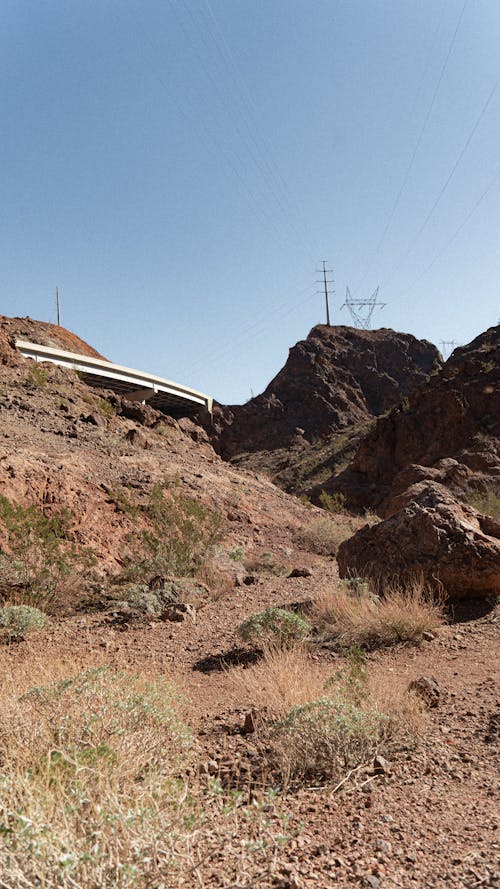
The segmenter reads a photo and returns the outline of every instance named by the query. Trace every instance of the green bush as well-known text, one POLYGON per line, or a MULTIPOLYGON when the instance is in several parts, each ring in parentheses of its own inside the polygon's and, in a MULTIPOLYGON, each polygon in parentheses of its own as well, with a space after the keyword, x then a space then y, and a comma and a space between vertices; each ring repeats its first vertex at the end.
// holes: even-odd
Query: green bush
POLYGON ((274 724, 270 733, 271 755, 285 785, 289 784, 336 780, 344 776, 352 769, 368 761, 376 751, 387 718, 375 711, 365 709, 341 697, 323 697, 304 705, 293 707, 285 717, 274 724))
POLYGON ((1 576, 0 591, 6 599, 11 599, 14 594, 21 597, 22 603, 41 607, 45 610, 60 596, 70 576, 86 570, 95 563, 95 556, 90 548, 77 548, 71 537, 71 515, 66 508, 47 517, 36 505, 25 506, 0 494, 0 526, 5 547, 0 547, 0 572, 1 576))
POLYGON ((2 628, 5 636, 9 639, 21 639, 27 632, 41 628, 47 623, 47 615, 38 609, 27 605, 6 605, 0 608, 0 628, 2 628))
POLYGON ((274 643, 284 647, 307 637, 311 630, 311 625, 299 615, 281 608, 269 608, 263 611, 255 613, 242 622, 237 630, 244 641, 256 641, 274 643))
POLYGON ((322 508, 333 514, 346 514, 346 498, 344 494, 340 493, 330 494, 323 489, 319 498, 322 508))
POLYGON ((176 484, 160 483, 153 487, 147 504, 141 507, 141 512, 147 522, 147 526, 138 534, 130 535, 129 542, 130 551, 126 558, 126 574, 138 580, 156 575, 193 576, 199 573, 216 543, 220 540, 221 515, 194 499, 186 496, 177 490, 176 484))

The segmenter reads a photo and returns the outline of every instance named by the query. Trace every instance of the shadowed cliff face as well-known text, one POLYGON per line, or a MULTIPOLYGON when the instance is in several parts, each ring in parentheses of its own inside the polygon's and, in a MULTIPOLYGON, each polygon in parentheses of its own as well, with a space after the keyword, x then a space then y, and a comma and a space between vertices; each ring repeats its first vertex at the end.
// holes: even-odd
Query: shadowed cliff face
POLYGON ((432 479, 458 490, 475 489, 479 491, 500 484, 500 326, 486 331, 466 346, 456 349, 439 374, 431 377, 427 386, 421 386, 400 405, 379 420, 360 443, 354 458, 345 471, 332 481, 329 490, 343 491, 353 506, 366 507, 388 515, 397 509, 407 489, 424 479, 432 479))
POLYGON ((215 422, 215 446, 225 458, 230 459, 242 454, 250 455, 295 446, 299 441, 304 447, 318 440, 363 424, 389 410, 440 366, 440 357, 436 348, 426 341, 387 329, 365 331, 343 326, 331 327, 321 325, 312 329, 308 337, 291 348, 286 364, 262 394, 242 406, 226 406, 217 411, 215 422))

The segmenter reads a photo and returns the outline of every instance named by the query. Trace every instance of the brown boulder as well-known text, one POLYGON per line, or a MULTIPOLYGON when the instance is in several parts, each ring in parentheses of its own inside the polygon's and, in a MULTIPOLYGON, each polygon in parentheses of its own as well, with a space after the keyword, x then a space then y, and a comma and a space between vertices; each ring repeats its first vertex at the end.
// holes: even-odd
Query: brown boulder
POLYGON ((408 502, 402 509, 376 525, 365 526, 352 537, 340 545, 337 558, 341 577, 356 575, 371 578, 378 582, 402 582, 421 577, 427 585, 442 589, 450 599, 456 600, 500 594, 500 523, 491 517, 482 515, 469 506, 455 500, 441 484, 421 482, 407 492, 408 502))

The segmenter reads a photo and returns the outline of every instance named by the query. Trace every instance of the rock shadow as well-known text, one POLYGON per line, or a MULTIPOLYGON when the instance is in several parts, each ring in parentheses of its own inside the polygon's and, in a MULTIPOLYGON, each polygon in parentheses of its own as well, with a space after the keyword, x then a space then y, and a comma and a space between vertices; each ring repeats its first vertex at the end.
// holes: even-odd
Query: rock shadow
POLYGON ((230 667, 237 666, 247 667, 259 661, 263 655, 263 649, 249 649, 236 647, 225 652, 217 654, 209 655, 197 661, 193 665, 193 670, 206 673, 215 672, 220 672, 230 667))

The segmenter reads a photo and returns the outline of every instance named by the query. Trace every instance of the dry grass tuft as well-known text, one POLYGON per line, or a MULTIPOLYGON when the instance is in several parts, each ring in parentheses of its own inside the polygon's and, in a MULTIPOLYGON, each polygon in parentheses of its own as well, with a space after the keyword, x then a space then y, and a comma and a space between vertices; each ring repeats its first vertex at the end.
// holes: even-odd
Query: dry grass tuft
POLYGON ((277 801, 264 793, 259 804, 246 805, 242 795, 226 796, 217 782, 200 777, 200 752, 182 718, 185 707, 171 681, 151 670, 143 676, 103 666, 86 670, 84 664, 69 662, 48 649, 42 658, 34 645, 22 660, 11 657, 7 648, 0 649, 2 692, 0 700, 0 786, 3 794, 0 812, 0 880, 1 886, 52 889, 86 889, 102 886, 124 889, 149 889, 153 886, 180 887, 202 884, 215 859, 223 885, 272 883, 278 854, 288 842, 277 801))
POLYGON ((299 644, 290 648, 283 648, 275 646, 266 647, 262 660, 251 667, 234 672, 233 683, 237 696, 251 707, 264 710, 275 719, 285 715, 292 707, 304 704, 322 695, 324 691, 325 684, 330 674, 329 670, 313 661, 304 645, 299 644))
POLYGON ((283 787, 295 787, 312 783, 335 783, 344 779, 349 772, 369 765, 373 756, 380 752, 390 754, 397 750, 417 746, 427 732, 428 717, 419 700, 402 689, 389 689, 386 682, 372 689, 365 667, 363 653, 358 649, 351 650, 339 663, 341 667, 332 674, 330 665, 316 663, 302 644, 291 649, 267 648, 260 663, 238 673, 234 679, 236 693, 261 716, 256 722, 258 738, 266 749, 266 775, 283 787))
POLYGON ((421 582, 415 582, 405 587, 395 586, 386 588, 380 596, 372 595, 363 583, 359 588, 351 590, 345 586, 319 594, 315 602, 315 616, 322 632, 338 641, 340 645, 348 646, 355 645, 367 647, 388 646, 399 642, 419 640, 425 631, 431 630, 444 622, 444 605, 435 594, 425 589, 421 582))

